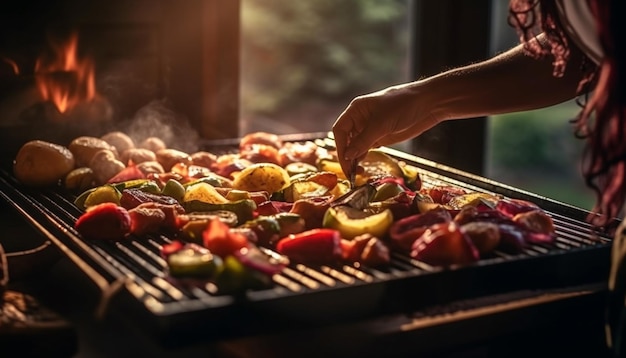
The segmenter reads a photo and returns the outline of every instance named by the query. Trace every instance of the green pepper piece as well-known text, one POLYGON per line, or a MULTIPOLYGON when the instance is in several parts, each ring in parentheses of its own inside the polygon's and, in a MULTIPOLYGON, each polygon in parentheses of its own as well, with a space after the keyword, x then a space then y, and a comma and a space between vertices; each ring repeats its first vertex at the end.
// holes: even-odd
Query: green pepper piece
POLYGON ((416 191, 421 189, 422 183, 420 173, 418 168, 412 165, 404 164, 399 166, 401 167, 403 174, 403 178, 406 186, 410 189, 416 191))
POLYGON ((234 227, 237 222, 237 218, 236 214, 230 211, 222 210, 217 211, 200 213, 196 212, 188 214, 189 220, 182 228, 180 234, 182 239, 199 244, 203 243, 202 233, 207 228, 209 220, 217 218, 228 225, 230 227, 234 227))
POLYGON ((222 259, 218 256, 214 255, 207 249, 194 245, 185 245, 184 248, 169 255, 167 259, 170 275, 178 277, 188 277, 211 278, 218 270, 218 268, 222 266, 222 259))
POLYGON ((96 188, 92 188, 83 192, 79 195, 78 195, 74 201, 74 205, 76 205, 79 209, 84 210, 85 208, 85 203, 86 199, 92 192, 96 190, 96 188))
POLYGON ((257 207, 255 202, 251 199, 245 199, 237 201, 217 204, 204 202, 197 200, 193 200, 182 203, 186 212, 206 212, 224 210, 234 212, 237 216, 237 225, 240 225, 254 218, 254 211, 257 207))
POLYGON ((121 192, 117 190, 114 186, 108 185, 105 185, 94 188, 86 197, 83 203, 83 207, 86 208, 107 202, 111 202, 117 204, 115 205, 120 205, 121 192))
POLYGON ((150 179, 135 179, 131 180, 110 184, 116 187, 119 191, 130 188, 137 188, 151 181, 150 179))
POLYGON ((186 190, 184 186, 177 180, 173 179, 169 179, 165 184, 161 192, 163 195, 167 195, 172 197, 180 203, 182 203, 186 190))
POLYGON ((248 221, 241 226, 244 228, 248 228, 252 229, 255 233, 257 237, 259 244, 264 245, 271 245, 273 241, 279 238, 280 230, 280 225, 277 219, 273 216, 259 216, 253 220, 248 221))
POLYGON ((282 238, 288 236, 289 234, 293 234, 301 232, 305 230, 306 226, 305 220, 302 217, 302 216, 296 213, 286 212, 280 212, 282 213, 275 214, 274 217, 277 221, 279 226, 279 237, 282 238))
POLYGON ((233 294, 240 293, 247 289, 257 289, 266 288, 271 285, 271 278, 268 276, 256 270, 247 267, 234 256, 228 256, 223 259, 223 264, 220 268, 215 276, 215 283, 218 288, 218 292, 222 294, 233 294))
POLYGON ((215 176, 208 176, 200 178, 188 182, 182 185, 186 188, 187 188, 196 184, 201 183, 207 183, 213 186, 214 187, 225 187, 225 182, 219 178, 215 176))

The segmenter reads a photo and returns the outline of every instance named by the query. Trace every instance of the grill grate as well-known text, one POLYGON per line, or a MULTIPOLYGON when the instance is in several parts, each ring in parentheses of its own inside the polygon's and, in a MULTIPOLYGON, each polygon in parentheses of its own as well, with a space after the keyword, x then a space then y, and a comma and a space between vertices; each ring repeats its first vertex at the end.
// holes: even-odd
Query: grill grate
MULTIPOLYGON (((72 204, 73 197, 52 190, 42 191, 23 188, 8 171, 2 171, 0 177, 0 195, 32 225, 50 239, 104 291, 122 281, 132 300, 145 310, 146 316, 158 323, 160 333, 168 333, 183 325, 196 324, 207 317, 200 314, 218 311, 234 312, 244 307, 288 320, 292 319, 313 322, 323 321, 321 313, 333 312, 333 320, 376 313, 394 311, 468 297, 486 292, 500 292, 509 288, 522 289, 564 285, 603 279, 609 255, 610 239, 583 221, 587 213, 579 209, 461 172, 389 148, 388 153, 419 167, 425 186, 444 184, 456 185, 467 189, 529 200, 539 204, 553 219, 558 237, 555 245, 532 245, 518 255, 496 252, 473 265, 445 269, 428 265, 397 252, 392 252, 390 265, 381 269, 359 265, 315 266, 293 263, 281 273, 273 276, 274 288, 246 291, 243 297, 217 294, 217 287, 210 283, 189 284, 185 281, 171 280, 167 275, 166 264, 159 254, 160 246, 172 242, 168 236, 154 235, 116 242, 83 240, 72 226, 82 212, 72 204), (185 320, 176 318, 185 313, 185 320)), ((317 139, 317 145, 332 147, 332 139, 317 139)))

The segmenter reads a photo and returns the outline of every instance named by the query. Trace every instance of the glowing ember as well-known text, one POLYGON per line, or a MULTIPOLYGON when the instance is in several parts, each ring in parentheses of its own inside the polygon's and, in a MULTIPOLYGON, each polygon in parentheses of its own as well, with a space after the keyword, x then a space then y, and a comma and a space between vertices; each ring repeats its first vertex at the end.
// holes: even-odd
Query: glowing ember
POLYGON ((62 114, 84 101, 90 101, 96 97, 94 68, 93 63, 90 59, 81 59, 77 57, 78 36, 73 33, 66 42, 56 43, 52 43, 51 52, 39 58, 35 65, 36 82, 40 93, 44 101, 51 101, 62 114))

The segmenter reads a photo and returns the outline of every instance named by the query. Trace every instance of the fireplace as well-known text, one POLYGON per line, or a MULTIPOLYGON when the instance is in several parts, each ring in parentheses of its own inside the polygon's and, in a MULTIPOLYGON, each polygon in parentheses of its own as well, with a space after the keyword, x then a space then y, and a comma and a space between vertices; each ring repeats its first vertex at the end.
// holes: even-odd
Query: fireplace
POLYGON ((14 140, 16 145, 33 138, 63 141, 77 134, 96 134, 104 129, 131 130, 138 115, 152 117, 149 124, 135 130, 156 130, 161 124, 177 135, 181 129, 205 139, 231 138, 238 136, 239 28, 239 1, 197 0, 184 1, 160 0, 140 0, 131 2, 119 0, 85 2, 74 0, 49 1, 29 0, 14 4, 0 15, 0 106, 2 133, 14 140), (69 87, 69 91, 78 97, 76 103, 66 103, 62 109, 41 92, 42 63, 47 65, 60 47, 67 52, 73 41, 76 46, 74 60, 80 65, 93 67, 94 96, 85 95, 87 85, 66 84, 79 73, 75 68, 51 67, 45 75, 69 87))

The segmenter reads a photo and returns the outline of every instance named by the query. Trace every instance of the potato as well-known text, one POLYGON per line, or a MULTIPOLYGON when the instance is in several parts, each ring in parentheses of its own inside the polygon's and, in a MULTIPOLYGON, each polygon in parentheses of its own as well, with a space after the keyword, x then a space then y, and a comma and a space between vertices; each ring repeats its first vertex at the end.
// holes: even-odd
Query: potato
POLYGON ((39 140, 34 140, 26 143, 21 147, 17 154, 13 164, 13 171, 16 178, 22 183, 29 186, 47 186, 56 184, 66 176, 75 166, 75 159, 73 153, 67 148, 57 144, 39 140))
POLYGON ((94 154, 90 163, 89 166, 93 171, 97 181, 99 185, 105 184, 108 180, 114 176, 126 167, 121 161, 117 159, 115 154, 113 151, 106 149, 102 149, 94 154))
POLYGON ((95 153, 103 149, 109 150, 115 155, 116 159, 118 155, 117 149, 102 139, 96 137, 86 136, 80 136, 71 141, 68 147, 75 157, 77 167, 81 167, 90 166, 90 163, 95 153))
POLYGON ((159 150, 167 148, 166 143, 165 145, 164 141, 157 137, 149 137, 142 141, 139 146, 140 148, 144 148, 152 151, 156 153, 159 150))
POLYGON ((189 154, 175 149, 161 149, 156 152, 156 157, 157 161, 161 164, 166 172, 170 171, 173 166, 178 163, 183 163, 187 165, 190 165, 194 162, 189 154))
POLYGON ((100 138, 116 148, 118 154, 120 154, 127 150, 135 147, 134 141, 126 134, 120 131, 115 131, 105 134, 100 138))
POLYGON ((253 144, 262 144, 271 146, 277 149, 279 149, 283 146, 283 142, 278 135, 271 133, 259 131, 244 135, 240 141, 240 150, 244 149, 253 144))
POLYGON ((188 187, 185 192, 183 196, 183 202, 190 202, 195 200, 211 204, 219 204, 228 203, 229 201, 217 191, 215 187, 207 183, 199 182, 188 187))
POLYGON ((233 188, 236 189, 250 191, 265 191, 272 193, 279 191, 290 184, 290 177, 285 169, 275 164, 269 163, 256 163, 247 167, 237 174, 233 181, 233 188))
POLYGON ((192 160, 194 165, 202 166, 203 167, 210 168, 216 163, 217 159, 217 155, 214 154, 209 152, 204 151, 200 151, 192 154, 191 155, 192 160))
POLYGON ((130 148, 121 153, 120 160, 127 165, 132 161, 132 163, 137 164, 142 163, 148 161, 156 161, 156 154, 149 149, 141 148, 130 148))
POLYGON ((136 168, 141 171, 144 175, 146 175, 154 173, 158 174, 163 173, 165 172, 161 164, 156 161, 146 161, 136 165, 136 168))

